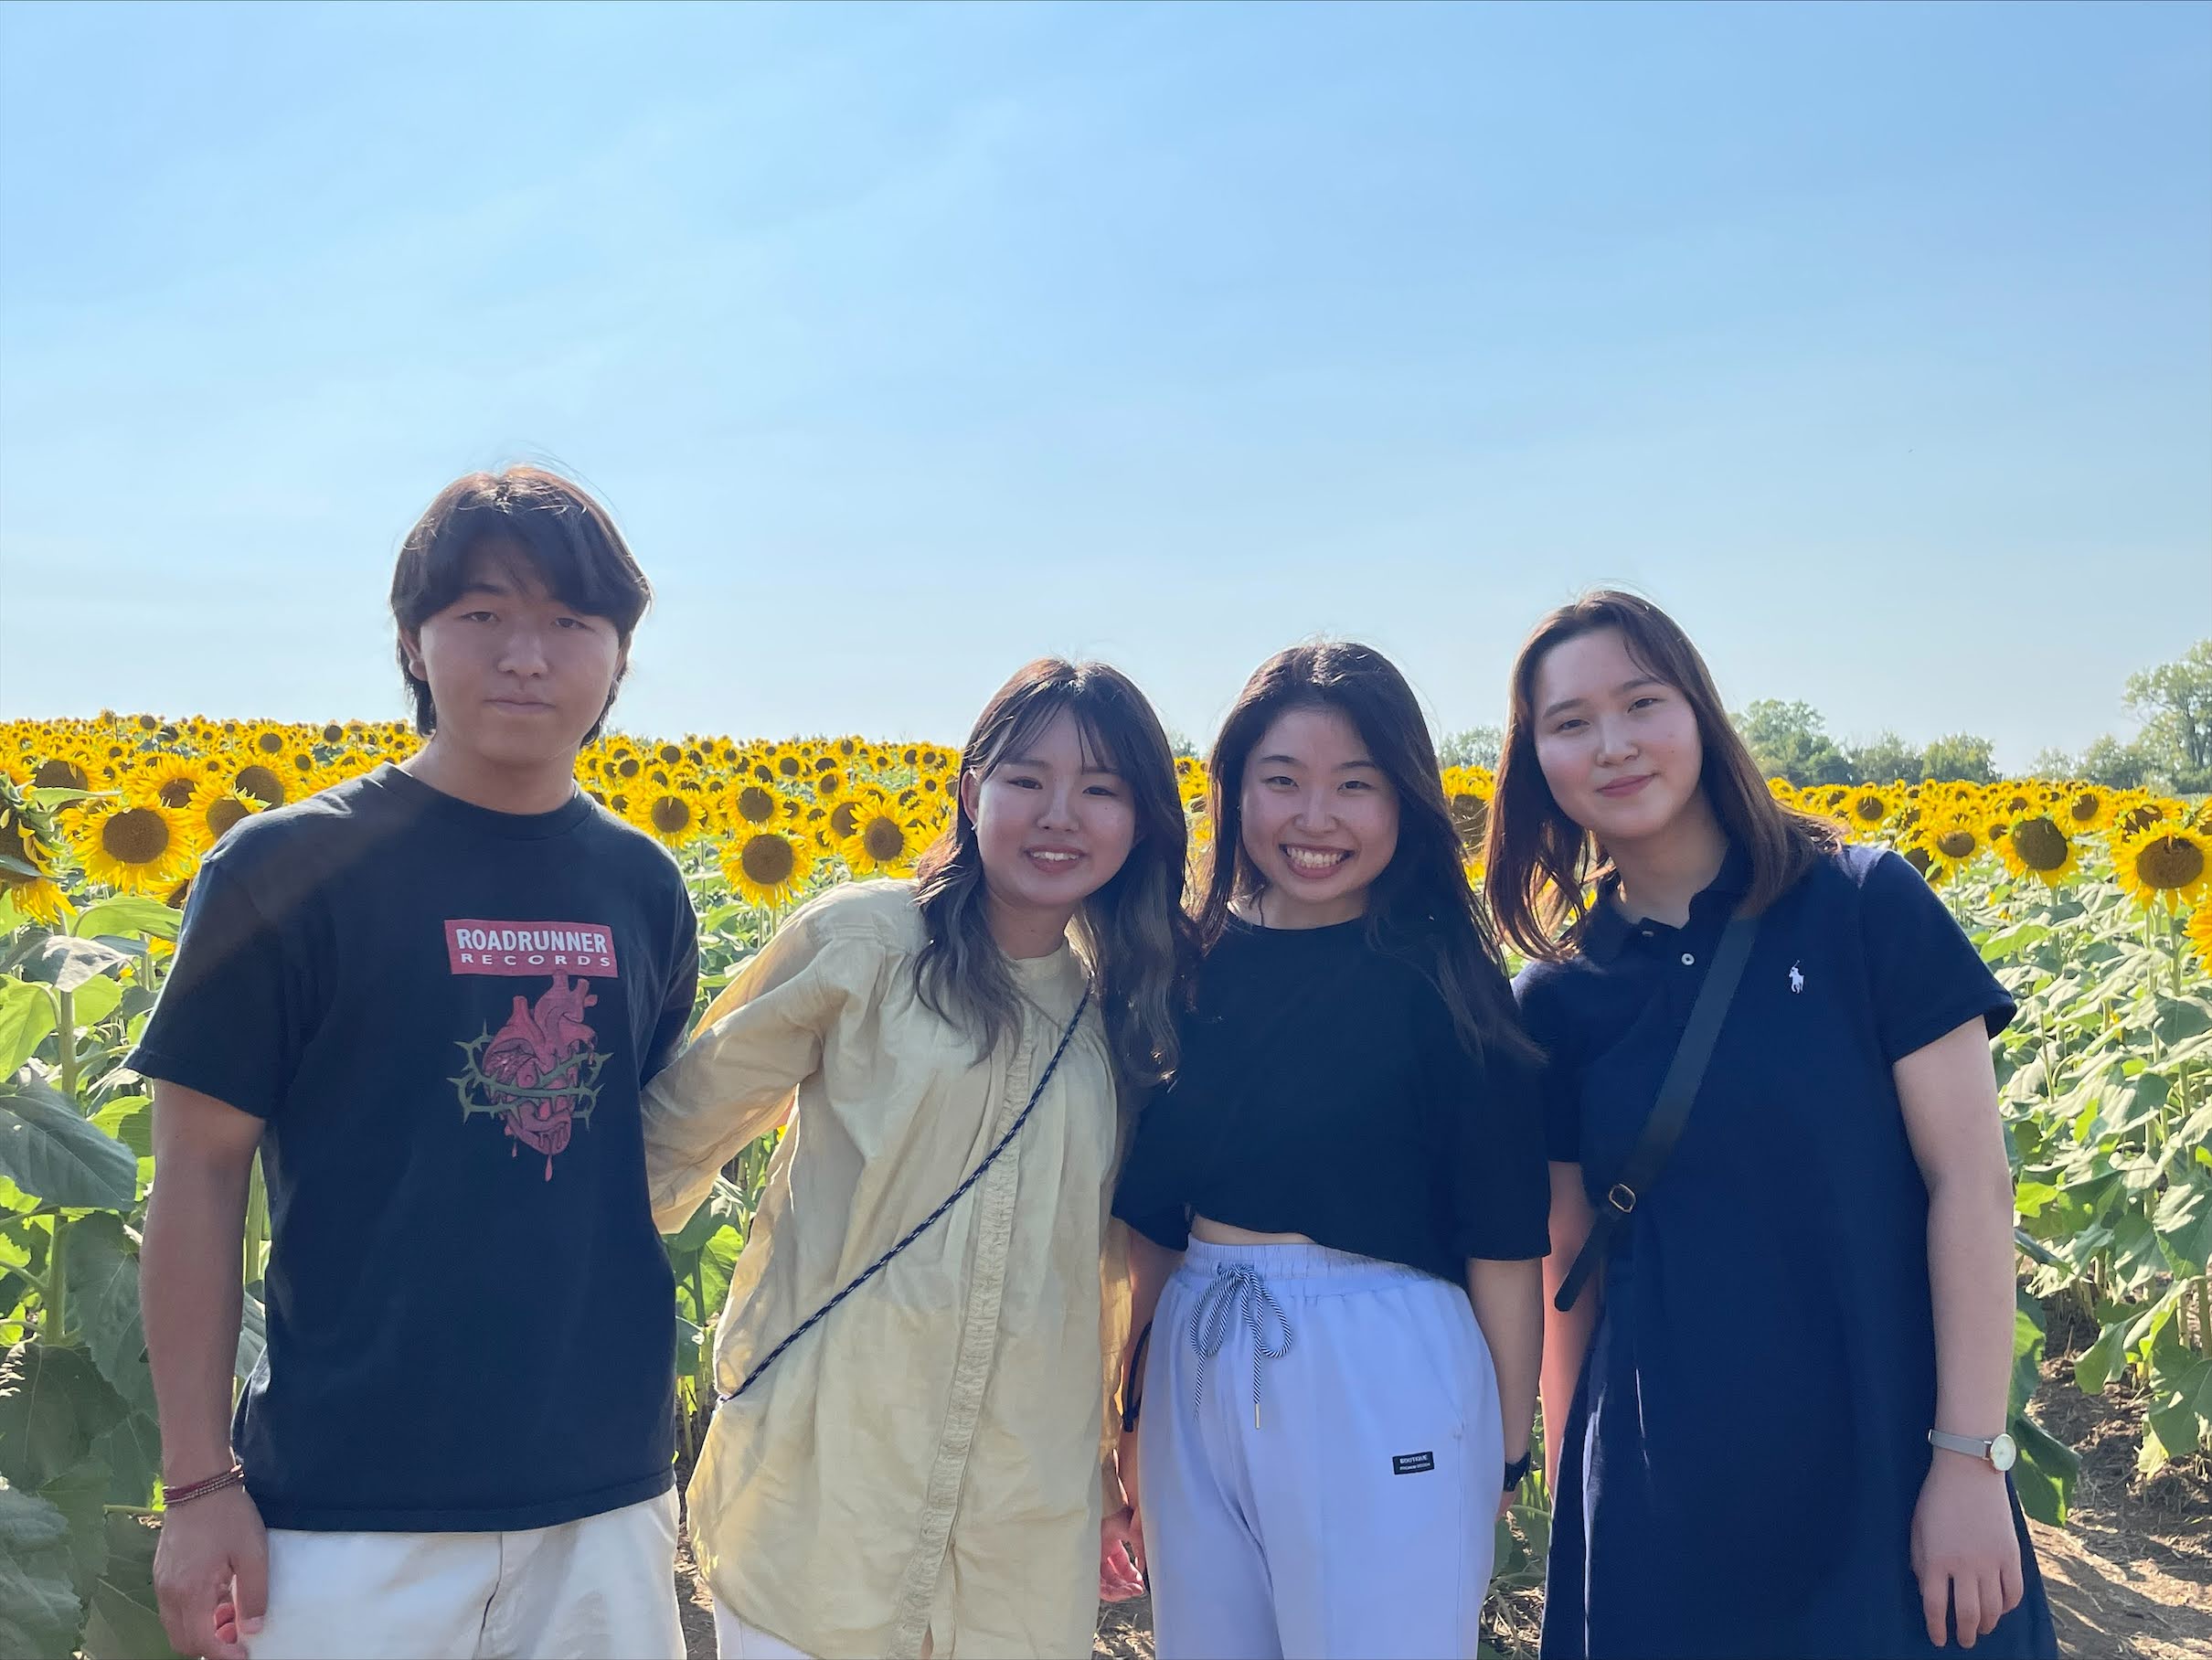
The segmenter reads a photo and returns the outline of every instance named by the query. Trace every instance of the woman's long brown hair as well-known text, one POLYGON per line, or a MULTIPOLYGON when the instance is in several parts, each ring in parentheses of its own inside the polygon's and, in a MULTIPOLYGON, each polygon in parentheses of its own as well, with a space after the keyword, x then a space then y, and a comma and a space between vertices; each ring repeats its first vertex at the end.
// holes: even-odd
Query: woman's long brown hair
POLYGON ((1528 636, 1513 665, 1508 718, 1486 833, 1484 886, 1491 911, 1505 937, 1528 957, 1557 961, 1573 953, 1590 912, 1585 894, 1615 873, 1611 860, 1595 837, 1558 806, 1537 759, 1534 685, 1544 659, 1553 647, 1603 628, 1617 630, 1632 663, 1682 694, 1695 712, 1702 753, 1700 783, 1726 835, 1750 859, 1747 908, 1761 911, 1845 839, 1838 824, 1784 806, 1772 796, 1751 753, 1728 718, 1705 661, 1680 626, 1650 601, 1618 590, 1594 590, 1546 615, 1528 636))

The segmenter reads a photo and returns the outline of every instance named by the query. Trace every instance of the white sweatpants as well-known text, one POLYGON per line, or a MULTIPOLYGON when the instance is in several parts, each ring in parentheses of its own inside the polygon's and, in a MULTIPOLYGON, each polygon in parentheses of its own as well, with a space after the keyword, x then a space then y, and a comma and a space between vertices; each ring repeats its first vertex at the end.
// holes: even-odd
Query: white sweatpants
POLYGON ((1463 1288, 1414 1270, 1309 1245, 1218 1246, 1194 1240, 1159 1303, 1148 1351, 1141 1431, 1140 1484, 1159 1660, 1473 1656, 1492 1566, 1504 1452, 1494 1368, 1463 1288))
POLYGON ((269 1531, 269 1604, 261 1632, 248 1643, 252 1660, 683 1660, 685 1649, 673 1583, 678 1501, 673 1490, 654 1499, 554 1527, 514 1532, 436 1533, 269 1531))

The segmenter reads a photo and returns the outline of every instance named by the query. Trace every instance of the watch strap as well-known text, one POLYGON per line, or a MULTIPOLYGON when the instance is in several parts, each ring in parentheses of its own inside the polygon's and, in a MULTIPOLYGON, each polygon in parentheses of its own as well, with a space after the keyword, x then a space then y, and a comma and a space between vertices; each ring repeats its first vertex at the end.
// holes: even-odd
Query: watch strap
POLYGON ((1959 1435, 1932 1429, 1927 1433, 1930 1446, 1994 1463, 1993 1449, 1995 1439, 1959 1435))

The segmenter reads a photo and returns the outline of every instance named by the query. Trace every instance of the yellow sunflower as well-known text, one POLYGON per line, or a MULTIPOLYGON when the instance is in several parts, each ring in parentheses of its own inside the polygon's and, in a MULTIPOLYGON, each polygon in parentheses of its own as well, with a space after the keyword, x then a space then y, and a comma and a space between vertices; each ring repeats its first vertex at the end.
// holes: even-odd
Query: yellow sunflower
POLYGON ((279 758, 274 764, 250 759, 234 769, 225 782, 236 793, 251 797, 266 807, 278 807, 306 793, 289 775, 289 770, 279 758))
POLYGON ((1211 847, 1214 837, 1214 822, 1209 812, 1208 791, 1202 778, 1195 784, 1186 784, 1183 796, 1189 861, 1195 870, 1202 852, 1211 847))
POLYGON ((1802 793, 1800 804, 1824 816, 1839 816, 1853 793, 1853 786, 1830 784, 1802 793))
POLYGON ((785 799, 780 793, 755 780, 749 779, 739 782, 726 793, 721 804, 726 822, 733 828, 767 826, 777 821, 785 799))
POLYGON ((2110 826, 2115 842, 2132 839, 2155 825, 2180 820, 2186 816, 2181 803, 2171 799, 2150 797, 2146 792, 2131 791, 2115 799, 2110 826))
POLYGON ((15 791, 0 785, 0 896, 8 899, 19 914, 50 925, 59 925, 68 910, 66 898, 52 877, 54 845, 15 791))
POLYGON ((926 844, 913 824, 896 815, 884 803, 864 804, 856 814, 853 830, 838 840, 838 849, 856 878, 900 877, 911 874, 914 861, 926 844))
POLYGON ((2015 822, 1996 847, 2004 862, 2015 877, 2035 877, 2054 889, 2078 873, 2079 863, 2079 846, 2049 814, 2041 814, 2015 822))
POLYGON ((56 754, 42 760, 33 772, 31 782, 35 789, 88 790, 91 785, 90 773, 83 761, 70 756, 56 754))
POLYGON ((158 797, 145 793, 103 798, 90 803, 72 826, 72 837, 89 879, 127 891, 144 893, 166 889, 196 868, 199 843, 189 814, 165 805, 158 797))
POLYGON ((707 829, 708 812, 696 781, 679 779, 667 786, 637 795, 632 802, 629 821, 673 850, 680 847, 707 829))
POLYGON ((2199 899, 2212 883, 2212 839, 2179 822, 2156 822, 2116 842, 2113 851, 2115 878, 2123 889, 2147 907, 2163 902, 2172 907, 2199 899))
POLYGON ((856 833, 864 814, 885 803, 889 799, 887 793, 875 785, 860 785, 827 804, 829 835, 835 840, 841 841, 856 833))
POLYGON ((1463 859, 1472 872, 1479 868, 1494 788, 1494 777, 1484 768, 1454 766, 1444 770, 1441 780, 1448 811, 1460 842, 1463 859))
POLYGON ((292 734, 288 729, 276 723, 261 722, 254 725, 239 747, 252 760, 273 765, 281 761, 292 745, 292 734))
POLYGON ((1863 835, 1869 835, 1879 830, 1897 809, 1898 802, 1889 792, 1878 786, 1869 784, 1854 787, 1842 805, 1839 815, 1853 830, 1863 835))
POLYGON ((752 903, 779 907, 794 894, 811 874, 814 856, 805 835, 771 829, 741 829, 728 840, 720 861, 723 873, 733 889, 752 903))
POLYGON ((202 785, 187 808, 205 845, 212 845, 245 818, 265 810, 266 803, 231 788, 218 776, 210 776, 202 785))
POLYGON ((141 771, 141 784, 158 797, 165 805, 179 811, 187 810, 209 776, 208 767, 198 760, 184 756, 165 755, 155 759, 154 764, 141 771))
POLYGON ((2212 975, 2212 902, 2199 902, 2192 911, 2185 928, 2185 934, 2201 970, 2212 975))
POLYGON ((1930 869, 1941 866, 1946 878, 1958 873, 1983 850, 1985 839, 1983 827, 1978 821, 1956 810, 1948 816, 1923 824, 1919 842, 1928 852, 1931 860, 1930 869))

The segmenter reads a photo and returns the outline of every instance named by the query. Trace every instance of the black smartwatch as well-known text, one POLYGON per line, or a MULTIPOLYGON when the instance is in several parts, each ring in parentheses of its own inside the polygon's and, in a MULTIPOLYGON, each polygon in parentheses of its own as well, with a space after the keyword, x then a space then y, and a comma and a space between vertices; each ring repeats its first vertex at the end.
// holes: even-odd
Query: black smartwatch
POLYGON ((1510 1492, 1515 1490, 1529 1474, 1532 1466, 1533 1448, 1516 1460, 1504 1466, 1504 1491, 1510 1492))

